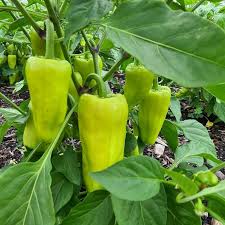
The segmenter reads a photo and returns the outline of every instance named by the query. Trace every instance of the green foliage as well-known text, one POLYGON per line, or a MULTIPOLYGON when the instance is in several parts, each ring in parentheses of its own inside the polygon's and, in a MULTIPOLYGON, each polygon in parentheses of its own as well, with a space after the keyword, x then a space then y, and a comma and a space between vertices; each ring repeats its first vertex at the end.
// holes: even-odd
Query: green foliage
MULTIPOLYGON (((72 98, 68 98, 68 114, 55 139, 50 144, 42 143, 35 149, 26 149, 22 162, 5 168, 0 171, 0 225, 86 225, 90 224, 97 225, 201 225, 201 216, 203 211, 225 224, 225 181, 218 181, 215 172, 225 167, 225 163, 217 159, 215 146, 205 126, 193 119, 225 122, 225 99, 224 95, 225 75, 225 59, 224 50, 221 46, 225 45, 225 12, 223 3, 216 1, 201 2, 194 0, 163 1, 155 0, 81 0, 66 1, 60 0, 37 0, 19 1, 31 18, 18 7, 18 0, 0 2, 0 83, 8 84, 10 80, 15 87, 15 91, 20 92, 27 90, 24 68, 26 61, 32 54, 29 32, 34 27, 42 41, 46 41, 46 27, 39 24, 50 16, 56 32, 54 41, 59 46, 62 58, 73 59, 75 54, 90 55, 95 63, 95 73, 98 64, 95 59, 100 55, 103 60, 104 68, 102 72, 109 96, 113 92, 124 93, 124 72, 128 64, 132 63, 134 59, 159 76, 160 83, 171 88, 173 95, 168 116, 163 125, 161 132, 174 158, 165 170, 157 159, 142 155, 130 157, 130 153, 138 146, 140 153, 150 148, 138 137, 140 128, 138 122, 139 105, 131 108, 129 115, 124 149, 126 158, 101 171, 94 171, 89 174, 106 190, 87 193, 83 184, 82 169, 82 149, 80 145, 77 109, 72 98), (12 54, 17 56, 17 64, 14 70, 9 68, 7 57, 12 54), (193 110, 183 112, 184 103, 193 110), (206 174, 211 176, 211 184, 206 174), (14 46, 10 51, 9 45, 14 46), (68 147, 69 142, 73 147, 68 147)), ((0 115, 4 117, 4 121, 0 126, 0 143, 11 126, 17 129, 18 146, 23 145, 20 141, 28 115, 28 101, 24 101, 19 107, 0 95, 10 106, 6 108, 0 108, 0 115)), ((79 94, 88 93, 96 94, 96 87, 84 87, 76 87, 79 94)), ((102 138, 92 143, 99 142, 104 142, 102 138)), ((106 138, 111 139, 109 134, 106 138)))

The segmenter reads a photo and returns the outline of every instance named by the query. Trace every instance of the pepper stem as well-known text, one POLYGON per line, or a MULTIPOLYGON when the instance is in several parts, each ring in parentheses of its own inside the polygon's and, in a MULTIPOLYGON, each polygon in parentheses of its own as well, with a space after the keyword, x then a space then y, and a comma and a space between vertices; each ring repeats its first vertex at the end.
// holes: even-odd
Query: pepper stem
POLYGON ((48 19, 45 21, 46 25, 46 51, 45 58, 49 59, 53 59, 54 57, 54 26, 52 22, 48 19))
POLYGON ((100 97, 104 97, 103 98, 107 96, 107 93, 105 85, 103 79, 101 77, 94 73, 90 74, 89 74, 86 79, 85 82, 84 86, 88 86, 89 83, 93 80, 95 80, 97 84, 98 89, 98 93, 100 97))
POLYGON ((153 89, 158 90, 158 76, 155 76, 153 82, 153 89))
POLYGON ((134 64, 137 66, 141 65, 140 64, 139 60, 136 58, 134 58, 134 64))

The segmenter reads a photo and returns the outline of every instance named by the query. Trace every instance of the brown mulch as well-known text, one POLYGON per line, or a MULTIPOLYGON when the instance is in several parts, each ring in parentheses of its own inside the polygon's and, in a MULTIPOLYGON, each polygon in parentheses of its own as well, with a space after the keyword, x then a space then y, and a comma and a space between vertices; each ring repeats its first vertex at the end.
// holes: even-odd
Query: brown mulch
MULTIPOLYGON (((10 128, 4 138, 2 143, 0 145, 0 168, 4 167, 5 165, 12 164, 18 162, 21 158, 23 154, 22 153, 18 148, 17 146, 16 135, 16 131, 14 128, 10 128)), ((21 94, 13 94, 14 87, 0 86, 0 91, 18 105, 24 100, 28 98, 28 94, 29 93, 25 92, 21 94)), ((9 105, 5 103, 1 98, 0 101, 0 107, 5 108, 9 107, 9 105)), ((0 115, 0 125, 4 122, 4 118, 0 115)))

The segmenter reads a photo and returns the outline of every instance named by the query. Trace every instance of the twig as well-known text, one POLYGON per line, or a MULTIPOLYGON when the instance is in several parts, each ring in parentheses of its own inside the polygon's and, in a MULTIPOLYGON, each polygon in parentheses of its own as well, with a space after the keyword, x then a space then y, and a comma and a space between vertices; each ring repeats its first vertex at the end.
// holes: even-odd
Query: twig
POLYGON ((23 115, 26 116, 26 112, 25 112, 18 106, 13 102, 6 96, 2 93, 0 91, 0 98, 1 98, 7 103, 17 110, 23 115))

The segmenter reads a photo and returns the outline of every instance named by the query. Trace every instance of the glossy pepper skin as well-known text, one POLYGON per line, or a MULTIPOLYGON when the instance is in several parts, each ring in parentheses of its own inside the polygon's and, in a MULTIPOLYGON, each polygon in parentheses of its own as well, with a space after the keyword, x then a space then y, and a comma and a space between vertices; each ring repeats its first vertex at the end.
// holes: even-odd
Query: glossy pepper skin
POLYGON ((147 70, 143 65, 137 65, 134 63, 132 63, 127 66, 125 71, 126 79, 124 89, 124 94, 127 100, 129 107, 131 107, 137 105, 147 94, 153 83, 154 75, 151 71, 147 70))
POLYGON ((25 71, 26 76, 32 104, 32 109, 35 128, 39 139, 44 142, 51 142, 56 135, 60 127, 64 120, 66 114, 67 108, 67 99, 72 70, 70 65, 67 61, 63 60, 48 59, 35 57, 30 57, 27 61, 25 71))
MULTIPOLYGON (((83 79, 83 81, 85 81, 88 75, 95 72, 94 67, 93 57, 89 53, 87 56, 84 54, 78 54, 80 55, 76 55, 74 61, 75 71, 80 73, 83 79)), ((100 71, 102 71, 103 65, 100 55, 98 58, 99 67, 100 71)))
POLYGON ((107 98, 100 98, 97 96, 87 94, 83 94, 80 98, 78 109, 78 120, 79 124, 80 138, 82 145, 82 159, 83 175, 85 184, 88 192, 91 192, 96 190, 103 189, 100 184, 99 184, 91 178, 89 174, 90 172, 99 171, 103 170, 119 161, 123 159, 124 155, 124 150, 126 131, 126 126, 128 115, 128 106, 126 100, 124 96, 120 94, 113 95, 107 98))
POLYGON ((153 89, 151 89, 141 102, 140 105, 138 116, 139 124, 140 136, 143 142, 147 144, 154 144, 158 136, 163 124, 167 114, 170 103, 171 91, 169 87, 163 86, 159 86, 157 90, 153 89))
POLYGON ((32 112, 32 106, 30 102, 29 106, 30 110, 30 114, 28 119, 26 123, 23 135, 23 144, 27 147, 33 149, 40 143, 40 141, 37 135, 36 130, 34 124, 32 112))
POLYGON ((8 55, 8 65, 10 69, 15 69, 16 65, 17 57, 16 55, 8 55))

